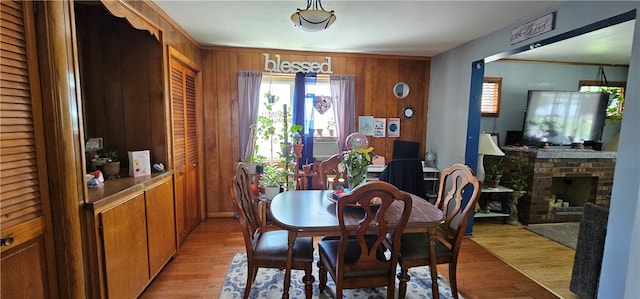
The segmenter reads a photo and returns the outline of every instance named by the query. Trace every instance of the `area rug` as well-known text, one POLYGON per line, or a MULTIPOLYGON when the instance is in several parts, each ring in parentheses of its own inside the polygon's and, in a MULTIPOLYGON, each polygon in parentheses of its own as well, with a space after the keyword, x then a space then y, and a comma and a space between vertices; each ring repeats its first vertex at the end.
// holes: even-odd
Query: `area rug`
POLYGON ((580 222, 566 222, 564 223, 531 224, 525 227, 526 229, 536 233, 542 236, 574 249, 576 248, 580 222))
MULTIPOLYGON (((280 298, 283 292, 284 270, 260 268, 253 284, 249 298, 280 298)), ((246 284, 246 274, 247 270, 246 259, 246 253, 236 253, 232 260, 224 283, 219 298, 242 298, 246 284)), ((410 280, 407 286, 407 298, 432 298, 431 281, 428 267, 417 267, 409 269, 410 280)), ((344 290, 344 298, 386 298, 386 287, 378 288, 344 290)), ((316 280, 313 285, 313 298, 334 298, 335 285, 329 274, 328 276, 327 287, 323 293, 318 292, 318 269, 314 261, 313 274, 316 280)), ((301 280, 304 272, 300 270, 293 270, 291 278, 290 298, 304 298, 304 285, 301 280)), ((438 275, 438 281, 440 298, 453 298, 449 284, 442 276, 438 275)))

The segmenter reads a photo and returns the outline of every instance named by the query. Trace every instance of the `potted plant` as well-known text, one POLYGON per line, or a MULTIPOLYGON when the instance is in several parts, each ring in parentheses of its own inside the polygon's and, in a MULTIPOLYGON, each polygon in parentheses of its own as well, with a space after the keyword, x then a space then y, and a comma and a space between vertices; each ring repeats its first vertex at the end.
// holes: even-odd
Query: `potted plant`
POLYGON ((301 132, 303 128, 302 125, 292 125, 290 129, 290 136, 292 140, 294 153, 296 153, 298 156, 302 154, 302 152, 304 145, 302 142, 302 137, 301 132))
POLYGON ((102 171, 105 179, 115 179, 119 178, 120 170, 120 160, 119 162, 117 151, 110 149, 103 149, 98 152, 102 168, 102 171))
POLYGON ((330 118, 327 123, 327 128, 330 136, 334 136, 335 132, 335 122, 334 118, 330 118))
POLYGON ((283 177, 285 173, 283 169, 280 168, 275 165, 270 165, 265 167, 259 181, 260 187, 263 187, 265 191, 265 197, 270 200, 271 199, 280 192, 280 184, 284 181, 283 177))
POLYGON ((489 157, 485 157, 485 161, 486 161, 489 167, 485 167, 485 183, 488 187, 495 188, 499 185, 503 170, 502 167, 502 157, 498 158, 489 157))

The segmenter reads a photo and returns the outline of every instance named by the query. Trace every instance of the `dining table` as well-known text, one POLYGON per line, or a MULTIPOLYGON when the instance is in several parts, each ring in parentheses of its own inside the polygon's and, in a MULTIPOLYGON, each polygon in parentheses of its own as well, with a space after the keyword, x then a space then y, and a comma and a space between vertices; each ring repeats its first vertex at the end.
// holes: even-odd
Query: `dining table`
MULTIPOLYGON (((297 190, 295 191, 286 191, 278 194, 271 201, 269 207, 272 223, 277 226, 288 231, 288 248, 282 299, 288 299, 293 258, 293 246, 296 238, 306 236, 340 236, 339 222, 337 218, 337 206, 334 197, 333 190, 297 190)), ((435 254, 435 242, 437 227, 443 223, 443 212, 425 199, 412 194, 412 210, 404 232, 426 232, 429 236, 429 244, 430 256, 430 273, 432 278, 437 278, 437 272, 435 254)), ((384 216, 392 227, 402 213, 404 203, 396 200, 387 210, 384 216)), ((360 207, 350 207, 345 215, 345 223, 349 226, 356 227, 364 212, 360 207)), ((432 279, 432 289, 433 298, 439 298, 437 279, 432 279)))

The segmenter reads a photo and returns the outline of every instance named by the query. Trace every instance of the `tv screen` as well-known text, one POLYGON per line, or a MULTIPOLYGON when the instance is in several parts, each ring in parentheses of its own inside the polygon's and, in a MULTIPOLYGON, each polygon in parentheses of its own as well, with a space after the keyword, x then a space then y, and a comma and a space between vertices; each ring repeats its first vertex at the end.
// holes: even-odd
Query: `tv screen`
POLYGON ((523 128, 523 142, 527 145, 540 146, 546 143, 550 145, 569 145, 573 143, 582 143, 586 140, 596 141, 601 139, 604 125, 606 109, 609 97, 609 93, 591 92, 543 91, 535 90, 529 90, 523 128))
POLYGON ((418 142, 409 141, 395 140, 393 144, 393 148, 392 159, 416 159, 420 158, 420 143, 418 142))

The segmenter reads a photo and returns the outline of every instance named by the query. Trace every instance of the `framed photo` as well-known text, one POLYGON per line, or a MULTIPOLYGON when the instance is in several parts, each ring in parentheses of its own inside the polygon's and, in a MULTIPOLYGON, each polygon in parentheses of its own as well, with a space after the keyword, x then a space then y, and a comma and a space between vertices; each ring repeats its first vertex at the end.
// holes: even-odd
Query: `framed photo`
POLYGON ((376 137, 385 137, 386 129, 386 118, 374 118, 374 132, 373 136, 376 137))
POLYGON ((373 116, 359 116, 359 133, 360 133, 366 136, 373 136, 374 119, 373 116))
POLYGON ((400 118, 389 118, 388 120, 388 124, 387 131, 388 137, 400 137, 400 118))

